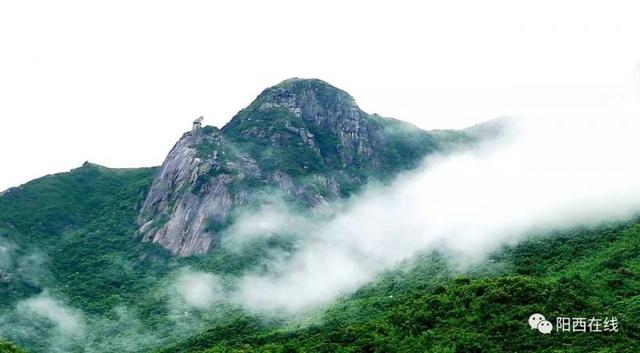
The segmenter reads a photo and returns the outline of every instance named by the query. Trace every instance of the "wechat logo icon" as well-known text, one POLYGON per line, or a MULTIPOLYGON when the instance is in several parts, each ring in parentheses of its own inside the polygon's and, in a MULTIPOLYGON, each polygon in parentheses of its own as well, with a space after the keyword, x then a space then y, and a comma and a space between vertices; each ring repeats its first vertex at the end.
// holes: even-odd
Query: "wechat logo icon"
POLYGON ((529 318, 528 322, 531 328, 532 329, 536 329, 542 333, 545 334, 549 334, 553 331, 553 326, 550 322, 545 319, 544 315, 537 313, 533 313, 529 318))

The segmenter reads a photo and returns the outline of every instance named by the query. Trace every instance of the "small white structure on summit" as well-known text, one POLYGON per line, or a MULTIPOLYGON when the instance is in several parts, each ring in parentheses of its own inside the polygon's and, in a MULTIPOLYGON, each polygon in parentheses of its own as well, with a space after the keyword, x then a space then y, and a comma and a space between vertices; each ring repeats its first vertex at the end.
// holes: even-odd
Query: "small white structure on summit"
POLYGON ((195 120, 193 121, 193 125, 192 130, 195 131, 201 128, 202 126, 202 122, 204 118, 202 115, 195 120))

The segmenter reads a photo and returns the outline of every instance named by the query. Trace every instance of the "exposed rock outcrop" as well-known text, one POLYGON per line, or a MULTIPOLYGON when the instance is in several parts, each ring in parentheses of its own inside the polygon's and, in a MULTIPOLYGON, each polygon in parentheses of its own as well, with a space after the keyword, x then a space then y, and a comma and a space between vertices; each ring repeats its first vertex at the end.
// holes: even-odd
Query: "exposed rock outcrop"
POLYGON ((194 131, 185 133, 169 153, 150 189, 142 208, 140 220, 141 224, 140 231, 145 240, 156 242, 179 255, 188 255, 206 252, 211 246, 213 239, 206 231, 207 223, 212 220, 223 220, 232 205, 231 197, 227 189, 231 176, 222 173, 205 181, 200 178, 213 170, 218 170, 224 166, 217 152, 209 158, 200 158, 197 147, 206 143, 219 147, 224 139, 218 130, 210 134, 194 131))
POLYGON ((20 187, 12 187, 10 188, 5 190, 1 192, 0 193, 0 197, 4 197, 5 196, 9 197, 10 196, 19 194, 22 190, 22 188, 20 187))

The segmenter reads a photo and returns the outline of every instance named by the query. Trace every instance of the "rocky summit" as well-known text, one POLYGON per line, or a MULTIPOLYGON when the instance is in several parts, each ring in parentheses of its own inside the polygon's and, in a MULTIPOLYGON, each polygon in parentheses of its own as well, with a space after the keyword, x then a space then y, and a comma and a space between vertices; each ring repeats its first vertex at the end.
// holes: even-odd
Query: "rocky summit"
POLYGON ((180 257, 205 253, 214 248, 235 209, 252 203, 260 194, 260 189, 278 192, 303 207, 322 207, 332 200, 351 195, 371 179, 386 181, 398 172, 416 167, 427 154, 446 151, 476 142, 484 135, 475 132, 494 129, 484 129, 427 132, 405 122, 364 112, 349 94, 321 80, 292 78, 266 89, 247 107, 239 112, 221 129, 207 126, 185 133, 169 153, 156 176, 145 200, 138 219, 140 236, 146 241, 158 243, 180 257))

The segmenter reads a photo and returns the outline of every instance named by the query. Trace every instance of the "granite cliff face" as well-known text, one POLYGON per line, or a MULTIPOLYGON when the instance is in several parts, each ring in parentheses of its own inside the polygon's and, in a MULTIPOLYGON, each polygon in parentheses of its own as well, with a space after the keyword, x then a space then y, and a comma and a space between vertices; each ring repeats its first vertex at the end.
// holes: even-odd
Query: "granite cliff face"
POLYGON ((187 255, 205 252, 210 249, 212 238, 205 235, 207 220, 223 220, 231 206, 231 197, 226 187, 231 177, 225 174, 212 178, 204 185, 198 185, 199 193, 195 189, 200 176, 223 167, 216 155, 206 159, 199 157, 197 147, 203 143, 222 144, 222 135, 218 132, 207 134, 196 132, 188 132, 181 138, 168 155, 151 187, 142 208, 140 233, 144 234, 144 239, 157 242, 178 255, 187 255))
POLYGON ((400 171, 416 167, 427 154, 446 151, 454 146, 466 145, 478 140, 477 134, 460 131, 441 131, 430 133, 403 122, 365 113, 356 104, 353 98, 345 92, 319 80, 311 79, 290 79, 263 91, 254 102, 240 112, 221 130, 210 126, 184 134, 169 153, 150 189, 139 216, 139 232, 144 240, 158 243, 177 255, 186 256, 208 252, 214 247, 221 231, 229 222, 234 209, 250 203, 262 189, 280 192, 304 207, 321 207, 329 201, 355 193, 368 179, 387 180, 400 171))

